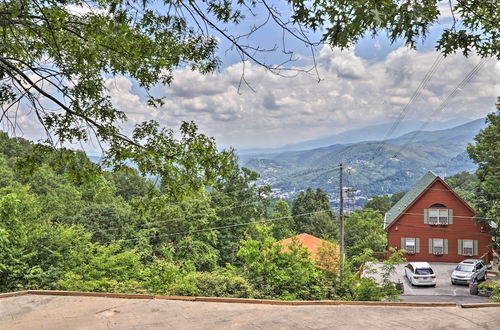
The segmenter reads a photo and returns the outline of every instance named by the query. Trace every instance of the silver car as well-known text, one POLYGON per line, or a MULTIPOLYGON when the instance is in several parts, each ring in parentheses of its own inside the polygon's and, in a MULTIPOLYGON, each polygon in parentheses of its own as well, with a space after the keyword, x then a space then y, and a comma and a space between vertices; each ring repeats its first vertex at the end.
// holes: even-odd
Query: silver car
POLYGON ((452 273, 451 278, 451 284, 468 284, 475 281, 485 280, 486 278, 487 268, 482 260, 478 259, 466 259, 458 264, 455 269, 452 273))

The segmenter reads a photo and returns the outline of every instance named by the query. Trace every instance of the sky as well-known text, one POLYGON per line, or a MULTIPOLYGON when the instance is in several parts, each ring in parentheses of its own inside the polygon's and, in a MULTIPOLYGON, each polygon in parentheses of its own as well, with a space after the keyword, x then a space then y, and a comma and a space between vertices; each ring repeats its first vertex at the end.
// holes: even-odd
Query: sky
MULTIPOLYGON (((123 76, 108 79, 107 84, 113 104, 128 115, 129 121, 121 126, 126 130, 145 120, 155 119, 168 128, 177 129, 182 121, 195 121, 206 135, 213 136, 219 146, 242 148, 271 148, 339 133, 356 128, 395 121, 439 55, 434 48, 442 29, 452 23, 451 13, 447 1, 439 4, 442 15, 439 24, 433 28, 426 40, 419 43, 416 50, 410 50, 399 42, 391 45, 385 36, 363 38, 355 47, 343 51, 325 46, 318 47, 315 54, 316 70, 293 77, 284 77, 274 74, 255 64, 246 61, 244 68, 236 52, 228 50, 229 44, 221 37, 218 55, 222 61, 221 67, 215 73, 203 75, 183 67, 175 71, 173 83, 169 86, 157 85, 151 91, 153 95, 165 97, 165 105, 157 110, 146 105, 144 94, 133 80, 123 76), (248 84, 241 84, 242 73, 248 84)), ((474 119, 482 117, 494 110, 496 98, 500 93, 500 64, 493 59, 487 60, 472 81, 461 88, 442 111, 437 110, 444 99, 481 60, 476 56, 453 55, 444 59, 420 96, 408 109, 405 120, 421 120, 444 121, 456 118, 474 119)), ((291 38, 286 38, 286 48, 294 50, 297 61, 287 64, 289 68, 305 71, 314 66, 310 50, 291 38)), ((267 26, 248 41, 264 47, 282 46, 282 30, 276 26, 267 26)), ((264 54, 262 58, 270 63, 279 63, 286 56, 278 51, 264 54)), ((239 34, 251 24, 258 24, 263 15, 256 15, 230 33, 239 34)))

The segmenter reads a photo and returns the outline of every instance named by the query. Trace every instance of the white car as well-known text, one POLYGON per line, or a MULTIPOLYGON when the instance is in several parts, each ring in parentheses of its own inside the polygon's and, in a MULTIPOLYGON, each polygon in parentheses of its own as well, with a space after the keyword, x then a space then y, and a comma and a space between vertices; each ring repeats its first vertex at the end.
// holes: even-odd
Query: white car
POLYGON ((436 276, 429 263, 425 262, 411 262, 405 266, 405 274, 407 278, 412 285, 429 286, 436 286, 436 276))

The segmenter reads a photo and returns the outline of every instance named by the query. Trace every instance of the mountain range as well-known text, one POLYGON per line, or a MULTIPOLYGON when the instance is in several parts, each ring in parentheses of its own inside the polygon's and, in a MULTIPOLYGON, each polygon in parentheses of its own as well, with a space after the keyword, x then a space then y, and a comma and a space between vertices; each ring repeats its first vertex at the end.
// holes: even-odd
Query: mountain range
MULTIPOLYGON (((468 157, 466 151, 467 144, 472 142, 475 135, 486 126, 484 117, 460 125, 444 129, 410 131, 395 138, 382 140, 362 141, 368 137, 375 135, 358 129, 337 135, 337 143, 308 149, 291 151, 284 150, 273 153, 264 153, 253 155, 243 154, 240 160, 244 166, 259 173, 261 183, 271 185, 277 197, 291 196, 309 187, 324 189, 334 200, 339 188, 339 164, 343 163, 345 170, 345 185, 350 186, 359 200, 382 194, 388 194, 408 190, 429 169, 444 178, 462 171, 474 171, 476 166, 468 157), (342 143, 346 138, 357 134, 358 143, 342 143)), ((377 136, 383 136, 391 125, 379 126, 380 131, 377 136)), ((312 145, 321 143, 321 139, 305 142, 302 146, 312 145)), ((325 139, 324 143, 335 140, 333 136, 325 139)), ((365 131, 373 132, 373 125, 365 131)))

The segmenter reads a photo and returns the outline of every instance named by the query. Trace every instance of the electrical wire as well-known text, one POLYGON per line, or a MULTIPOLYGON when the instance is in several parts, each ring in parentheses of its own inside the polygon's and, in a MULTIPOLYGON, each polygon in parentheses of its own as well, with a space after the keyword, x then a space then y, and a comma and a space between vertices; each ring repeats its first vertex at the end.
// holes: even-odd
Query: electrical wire
POLYGON ((445 109, 451 99, 461 90, 474 78, 481 69, 487 59, 483 58, 474 67, 463 79, 450 93, 448 93, 438 106, 429 117, 429 119, 422 124, 419 129, 415 131, 408 141, 394 154, 393 158, 397 158, 400 153, 409 146, 420 132, 431 122, 433 117, 437 114, 445 109))
POLYGON ((134 238, 126 239, 113 240, 101 242, 102 243, 113 243, 131 241, 135 241, 143 239, 148 239, 153 238, 174 236, 202 232, 212 231, 237 227, 243 226, 260 223, 264 223, 271 222, 292 217, 308 215, 316 214, 321 213, 330 212, 333 210, 329 209, 330 210, 324 210, 294 215, 290 215, 282 217, 275 218, 248 222, 222 226, 201 229, 181 232, 172 233, 155 235, 151 236, 146 236, 134 238))

